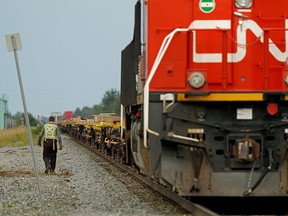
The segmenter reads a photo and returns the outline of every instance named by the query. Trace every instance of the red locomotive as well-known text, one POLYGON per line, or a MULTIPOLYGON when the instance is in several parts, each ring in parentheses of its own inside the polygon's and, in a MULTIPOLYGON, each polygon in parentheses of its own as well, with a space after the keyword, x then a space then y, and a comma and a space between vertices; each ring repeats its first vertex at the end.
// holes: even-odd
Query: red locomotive
POLYGON ((288 102, 288 0, 269 0, 144 0, 136 2, 135 11, 134 39, 122 52, 121 85, 121 103, 125 109, 127 142, 129 145, 127 162, 134 163, 144 173, 182 196, 189 197, 269 197, 287 197, 288 185, 288 102))

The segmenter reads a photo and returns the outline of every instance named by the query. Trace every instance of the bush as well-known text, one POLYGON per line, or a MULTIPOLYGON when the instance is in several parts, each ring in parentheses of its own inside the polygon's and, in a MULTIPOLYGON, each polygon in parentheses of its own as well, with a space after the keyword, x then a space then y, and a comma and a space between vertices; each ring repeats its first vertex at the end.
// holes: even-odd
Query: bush
MULTIPOLYGON (((30 144, 29 139, 27 128, 23 126, 20 127, 3 130, 0 130, 0 147, 10 146, 13 147, 17 147, 26 146, 30 144)), ((31 130, 33 142, 33 144, 36 144, 38 138, 39 132, 40 134, 41 127, 32 127, 31 130)))

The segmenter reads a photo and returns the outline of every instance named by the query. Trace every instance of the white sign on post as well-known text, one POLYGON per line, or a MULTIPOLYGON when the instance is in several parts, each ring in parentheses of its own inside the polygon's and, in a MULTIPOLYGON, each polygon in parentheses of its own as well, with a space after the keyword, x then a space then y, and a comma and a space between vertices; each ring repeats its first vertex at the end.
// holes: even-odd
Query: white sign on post
POLYGON ((7 48, 8 52, 13 52, 14 54, 16 66, 18 77, 19 83, 22 99, 24 111, 25 122, 28 129, 28 135, 32 154, 35 172, 39 194, 39 198, 41 202, 42 208, 43 209, 44 204, 42 195, 42 191, 40 185, 39 174, 38 167, 37 167, 33 145, 33 141, 31 129, 29 121, 29 118, 26 103, 24 91, 24 89, 21 76, 20 67, 19 65, 17 51, 21 50, 22 48, 20 37, 20 33, 13 33, 15 34, 10 34, 6 35, 6 40, 7 48))
POLYGON ((8 52, 14 52, 14 50, 18 50, 16 51, 22 50, 22 46, 21 42, 20 35, 19 33, 15 33, 13 34, 9 34, 4 37, 6 37, 6 41, 7 47, 8 52))

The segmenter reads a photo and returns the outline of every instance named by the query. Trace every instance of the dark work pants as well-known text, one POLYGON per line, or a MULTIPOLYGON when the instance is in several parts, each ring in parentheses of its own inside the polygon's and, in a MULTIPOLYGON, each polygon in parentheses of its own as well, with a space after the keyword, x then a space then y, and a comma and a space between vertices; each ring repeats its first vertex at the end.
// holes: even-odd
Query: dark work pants
POLYGON ((43 149, 43 158, 45 165, 46 168, 51 168, 51 170, 55 170, 56 166, 57 148, 57 140, 54 140, 50 139, 45 141, 44 140, 43 149), (54 151, 53 148, 53 141, 54 143, 54 151))

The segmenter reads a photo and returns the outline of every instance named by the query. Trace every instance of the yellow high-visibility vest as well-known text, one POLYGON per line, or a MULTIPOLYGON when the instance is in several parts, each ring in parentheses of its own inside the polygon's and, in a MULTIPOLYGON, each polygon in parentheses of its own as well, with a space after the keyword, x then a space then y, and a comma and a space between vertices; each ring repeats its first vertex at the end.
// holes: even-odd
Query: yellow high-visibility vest
POLYGON ((57 125, 53 124, 48 124, 50 123, 44 125, 44 138, 47 139, 57 139, 56 128, 57 130, 57 125))

